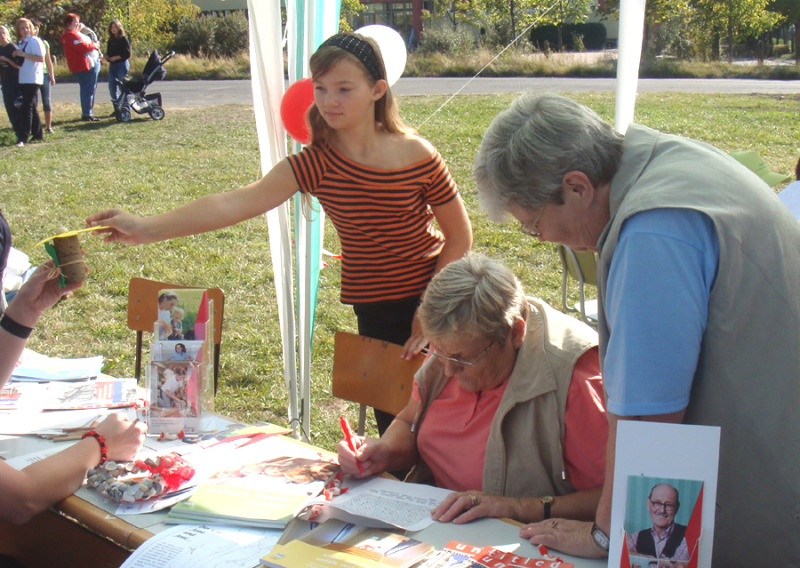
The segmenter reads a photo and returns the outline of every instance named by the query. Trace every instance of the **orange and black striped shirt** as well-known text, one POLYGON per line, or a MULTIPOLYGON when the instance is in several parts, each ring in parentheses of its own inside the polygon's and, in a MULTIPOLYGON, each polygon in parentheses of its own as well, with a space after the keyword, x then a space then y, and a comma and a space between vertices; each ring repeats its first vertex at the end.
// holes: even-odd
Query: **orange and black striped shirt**
POLYGON ((316 197, 336 228, 342 248, 341 302, 348 304, 364 303, 408 298, 422 294, 431 278, 444 241, 443 234, 433 226, 434 216, 430 206, 444 205, 457 197, 457 188, 440 154, 435 151, 429 158, 400 169, 381 170, 361 165, 348 159, 331 146, 325 144, 319 147, 306 147, 300 153, 289 155, 289 161, 301 190, 316 197))

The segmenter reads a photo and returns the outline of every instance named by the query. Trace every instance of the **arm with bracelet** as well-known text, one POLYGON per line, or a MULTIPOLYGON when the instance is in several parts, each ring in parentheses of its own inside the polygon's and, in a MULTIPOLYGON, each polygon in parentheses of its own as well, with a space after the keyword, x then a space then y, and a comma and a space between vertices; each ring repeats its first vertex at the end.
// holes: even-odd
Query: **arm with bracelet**
MULTIPOLYGON (((19 524, 25 523, 35 515, 67 497, 80 487, 88 470, 109 459, 116 461, 127 461, 133 458, 143 442, 146 425, 131 421, 118 414, 112 414, 81 440, 67 449, 18 471, 0 461, 0 493, 3 497, 0 507, 0 519, 19 524)), ((56 303, 62 296, 79 287, 81 282, 58 289, 58 276, 51 261, 40 266, 18 292, 0 319, 0 387, 8 380, 32 330, 42 313, 56 303)))

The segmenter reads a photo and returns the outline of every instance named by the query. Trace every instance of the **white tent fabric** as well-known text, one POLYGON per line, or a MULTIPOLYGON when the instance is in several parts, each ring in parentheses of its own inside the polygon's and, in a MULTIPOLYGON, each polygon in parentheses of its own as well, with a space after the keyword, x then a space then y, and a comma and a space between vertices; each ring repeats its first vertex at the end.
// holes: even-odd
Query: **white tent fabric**
MULTIPOLYGON (((255 116, 261 156, 261 169, 264 174, 286 156, 286 134, 280 119, 280 104, 284 91, 283 56, 282 52, 280 11, 278 3, 248 0, 250 44, 251 76, 255 116)), ((293 307, 290 209, 288 202, 267 213, 273 270, 282 339, 285 381, 289 395, 289 421, 296 436, 299 426, 297 408, 295 337, 295 323, 293 307)))
MULTIPOLYGON (((313 323, 322 241, 322 211, 307 219, 301 215, 300 199, 295 198, 295 224, 297 228, 296 250, 298 299, 297 321, 294 312, 290 201, 267 213, 272 260, 281 331, 285 378, 289 399, 289 421, 296 438, 302 432, 307 438, 310 428, 310 364, 313 323)), ((284 89, 279 3, 248 0, 252 88, 261 155, 262 172, 265 173, 286 156, 286 134, 280 119, 280 105, 284 89)), ((286 0, 289 71, 290 82, 308 76, 308 59, 319 44, 338 29, 339 2, 327 0, 286 0)))
POLYGON ((646 0, 620 0, 620 13, 615 114, 615 127, 617 131, 624 134, 633 120, 638 86, 638 77, 642 46, 645 8, 646 0))

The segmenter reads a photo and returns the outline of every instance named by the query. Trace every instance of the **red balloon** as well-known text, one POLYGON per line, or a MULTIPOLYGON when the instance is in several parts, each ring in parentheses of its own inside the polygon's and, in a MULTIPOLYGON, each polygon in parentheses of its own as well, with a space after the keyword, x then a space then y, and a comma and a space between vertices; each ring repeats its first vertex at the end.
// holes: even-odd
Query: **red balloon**
POLYGON ((313 86, 311 78, 304 78, 293 83, 285 92, 282 98, 280 108, 281 119, 284 127, 294 140, 302 144, 308 144, 311 140, 310 130, 305 116, 313 101, 313 86))

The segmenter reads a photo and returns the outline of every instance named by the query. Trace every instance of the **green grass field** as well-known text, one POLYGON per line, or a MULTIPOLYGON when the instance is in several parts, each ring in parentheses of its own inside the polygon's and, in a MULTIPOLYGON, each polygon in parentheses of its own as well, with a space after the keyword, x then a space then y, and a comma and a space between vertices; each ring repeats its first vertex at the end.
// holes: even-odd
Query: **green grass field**
MULTIPOLYGON (((261 173, 253 109, 243 105, 167 111, 166 119, 157 123, 139 114, 127 125, 110 119, 95 123, 80 122, 78 104, 60 104, 53 109, 56 132, 43 143, 17 148, 4 114, 0 119, 0 205, 13 230, 15 246, 29 253, 36 264, 46 259, 42 247, 31 250, 31 245, 56 232, 57 228, 82 229, 85 217, 101 208, 119 206, 141 214, 158 213, 206 193, 231 189, 255 180, 261 173)), ((52 356, 73 357, 103 354, 106 373, 116 376, 133 376, 135 336, 126 326, 127 281, 136 276, 184 284, 218 286, 227 293, 217 411, 244 421, 268 421, 285 425, 287 401, 265 217, 260 217, 213 233, 136 247, 104 243, 97 237, 82 238, 91 274, 82 289, 43 317, 28 346, 52 356)), ((471 174, 472 159, 492 118, 515 96, 459 96, 432 117, 446 97, 401 97, 401 114, 410 126, 424 124, 420 131, 443 155, 460 187, 473 222, 476 249, 504 260, 520 277, 528 292, 560 306, 560 265, 553 245, 543 244, 522 235, 514 224, 500 225, 488 221, 479 210, 471 174)), ((755 149, 774 171, 791 173, 800 153, 800 97, 643 94, 638 97, 636 121, 661 130, 701 139, 728 151, 755 149)), ((342 413, 355 417, 355 408, 329 396, 334 331, 356 331, 351 309, 338 302, 339 273, 337 261, 330 261, 322 272, 312 361, 312 442, 331 450, 340 437, 336 417, 342 413)), ((573 96, 611 121, 614 109, 613 94, 580 93, 573 96)), ((339 250, 335 235, 328 226, 325 247, 339 250)), ((109 114, 110 104, 98 105, 98 116, 109 114)))

